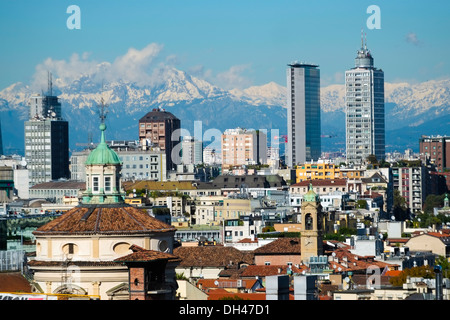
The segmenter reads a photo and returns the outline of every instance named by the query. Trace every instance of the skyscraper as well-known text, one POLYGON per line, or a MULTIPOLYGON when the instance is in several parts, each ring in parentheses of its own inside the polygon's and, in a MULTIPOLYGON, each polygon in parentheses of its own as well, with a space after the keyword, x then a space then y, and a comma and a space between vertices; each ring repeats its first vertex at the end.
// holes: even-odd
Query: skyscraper
POLYGON ((320 71, 317 65, 298 63, 296 62, 288 65, 287 74, 287 85, 288 89, 287 100, 288 137, 286 155, 287 155, 286 164, 290 167, 313 160, 318 160, 321 154, 321 146, 320 99, 320 71))
POLYGON ((48 95, 33 95, 29 101, 29 120, 25 122, 25 157, 28 165, 30 185, 32 185, 62 178, 70 179, 69 162, 69 135, 68 122, 63 120, 61 114, 61 105, 57 97, 52 95, 51 85, 49 85, 49 91, 48 95))
POLYGON ((346 116, 346 155, 348 163, 359 164, 366 160, 369 155, 375 155, 378 160, 385 159, 385 119, 384 96, 384 72, 380 69, 374 68, 374 60, 363 39, 362 39, 360 48, 355 59, 355 67, 345 72, 345 80, 346 94, 345 98, 346 116))

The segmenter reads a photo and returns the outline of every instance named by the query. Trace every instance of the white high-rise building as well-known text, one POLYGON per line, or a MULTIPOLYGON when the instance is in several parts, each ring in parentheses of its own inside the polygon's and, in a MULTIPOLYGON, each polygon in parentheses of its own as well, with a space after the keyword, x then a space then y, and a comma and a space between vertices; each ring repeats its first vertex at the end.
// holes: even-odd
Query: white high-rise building
POLYGON ((202 141, 197 141, 194 137, 190 136, 184 136, 182 142, 182 163, 186 165, 189 164, 195 164, 193 165, 201 164, 203 161, 203 146, 202 141))
POLYGON ((321 154, 321 137, 320 108, 320 71, 317 65, 298 63, 288 64, 287 75, 287 115, 288 123, 287 127, 288 133, 288 137, 286 155, 286 164, 290 167, 313 160, 318 160, 321 154))
POLYGON ((373 58, 366 45, 362 40, 361 49, 357 51, 357 56, 355 59, 355 67, 345 72, 346 98, 345 96, 346 112, 346 157, 348 163, 359 164, 366 160, 369 155, 375 155, 378 160, 385 159, 385 118, 384 95, 384 72, 380 69, 375 68, 373 58))
POLYGON ((57 97, 52 95, 50 88, 49 95, 33 95, 29 101, 29 120, 24 122, 25 132, 25 156, 29 173, 29 179, 30 185, 56 180, 61 178, 70 179, 69 162, 69 133, 68 122, 63 120, 61 116, 61 105, 57 97))

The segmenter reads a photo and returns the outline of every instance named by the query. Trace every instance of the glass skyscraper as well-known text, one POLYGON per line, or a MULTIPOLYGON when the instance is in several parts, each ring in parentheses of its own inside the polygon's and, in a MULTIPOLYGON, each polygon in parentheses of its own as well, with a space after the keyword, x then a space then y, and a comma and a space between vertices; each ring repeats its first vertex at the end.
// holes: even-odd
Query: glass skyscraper
POLYGON ((366 45, 362 43, 355 59, 355 67, 345 72, 345 83, 346 93, 345 97, 346 119, 346 153, 347 163, 360 164, 366 160, 369 155, 375 155, 379 161, 385 158, 385 116, 384 93, 384 72, 380 69, 374 68, 374 61, 372 56, 366 45))
POLYGON ((317 65, 300 63, 296 62, 288 65, 287 72, 287 115, 288 123, 287 127, 288 133, 288 137, 286 155, 286 164, 290 167, 313 160, 318 160, 321 154, 321 133, 320 110, 320 71, 317 65))

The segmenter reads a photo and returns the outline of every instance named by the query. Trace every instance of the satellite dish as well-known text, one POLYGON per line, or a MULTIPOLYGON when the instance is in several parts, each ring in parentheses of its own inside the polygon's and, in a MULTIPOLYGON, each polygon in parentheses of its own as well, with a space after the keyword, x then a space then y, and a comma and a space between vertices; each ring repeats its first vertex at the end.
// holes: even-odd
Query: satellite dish
POLYGON ((216 281, 214 281, 214 283, 217 287, 219 284, 219 283, 216 279, 216 281))
POLYGON ((347 283, 351 282, 350 281, 349 277, 347 277, 343 280, 347 283))
POLYGON ((393 214, 391 217, 391 220, 395 221, 395 216, 393 214))

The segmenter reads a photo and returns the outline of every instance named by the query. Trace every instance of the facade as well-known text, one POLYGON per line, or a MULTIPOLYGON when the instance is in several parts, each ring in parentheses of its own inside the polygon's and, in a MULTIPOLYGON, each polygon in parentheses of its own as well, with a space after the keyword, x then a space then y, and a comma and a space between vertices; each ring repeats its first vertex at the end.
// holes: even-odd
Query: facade
POLYGON ((192 164, 197 165, 202 163, 203 161, 203 146, 202 142, 195 139, 194 137, 190 136, 184 136, 182 142, 182 163, 185 165, 192 164))
POLYGON ((209 146, 208 146, 203 149, 203 163, 207 165, 212 165, 221 164, 221 153, 217 151, 213 148, 209 146))
MULTIPOLYGON (((166 154, 158 148, 143 148, 130 142, 121 142, 113 141, 109 143, 110 148, 114 150, 118 154, 119 158, 122 163, 122 180, 143 180, 164 181, 167 179, 166 160, 166 154)), ((89 148, 84 150, 73 152, 71 158, 71 179, 73 180, 84 181, 86 175, 85 166, 86 161, 90 152, 89 148)))
POLYGON ((310 163, 299 164, 296 169, 296 180, 297 182, 321 179, 334 179, 339 178, 340 174, 340 168, 334 164, 330 163, 322 162, 312 162, 310 163))
POLYGON ((55 203, 62 204, 64 203, 64 199, 70 198, 77 199, 81 196, 81 192, 85 191, 86 182, 75 181, 70 180, 66 181, 52 181, 35 185, 29 189, 30 198, 38 198, 50 200, 55 203))
POLYGON ((444 172, 446 168, 450 168, 450 136, 422 136, 419 140, 420 154, 427 158, 430 162, 436 166, 436 171, 440 173, 444 172))
POLYGON ((224 222, 224 242, 231 243, 236 243, 245 239, 255 239, 258 234, 261 233, 263 226, 263 222, 261 217, 246 216, 241 216, 240 219, 229 219, 224 222))
POLYGON ((355 67, 345 72, 345 80, 346 94, 345 98, 346 118, 346 155, 347 163, 353 163, 355 164, 364 162, 369 155, 373 154, 380 160, 385 158, 385 118, 384 95, 384 72, 380 69, 375 68, 373 58, 370 51, 362 44, 355 60, 355 67))
POLYGON ((66 179, 70 178, 69 165, 69 154, 68 123, 67 121, 47 119, 25 121, 25 156, 29 173, 30 184, 32 185, 62 178, 66 179))
POLYGON ((313 160, 317 161, 321 154, 321 135, 320 112, 320 71, 317 65, 298 63, 293 63, 288 65, 287 74, 287 85, 288 89, 287 94, 287 123, 288 137, 286 155, 286 165, 291 168, 298 164, 313 160))
POLYGON ((0 203, 11 202, 13 198, 14 188, 14 176, 13 169, 12 167, 2 166, 4 167, 0 167, 0 203))
POLYGON ((29 120, 25 122, 25 157, 29 171, 29 175, 30 185, 56 180, 61 178, 70 179, 69 162, 69 135, 68 122, 63 120, 61 116, 61 106, 57 97, 49 95, 50 96, 33 95, 29 101, 29 120))
POLYGON ((229 168, 235 166, 240 166, 254 164, 263 164, 267 163, 267 137, 265 133, 261 131, 249 130, 239 128, 226 130, 222 136, 221 148, 222 152, 222 168, 229 168))
POLYGON ((431 252, 439 256, 442 256, 448 259, 450 256, 450 239, 449 235, 441 232, 429 232, 425 233, 411 237, 405 245, 411 251, 424 251, 431 252))
POLYGON ((410 208, 411 212, 420 212, 428 194, 429 187, 428 183, 429 177, 428 169, 422 165, 417 167, 392 167, 394 189, 398 190, 400 194, 406 201, 407 206, 410 208))
POLYGON ((168 171, 174 169, 179 155, 172 155, 176 145, 179 143, 181 123, 180 120, 171 113, 160 109, 154 109, 139 120, 139 140, 142 146, 146 147, 153 146, 158 146, 166 155, 166 167, 168 171))

